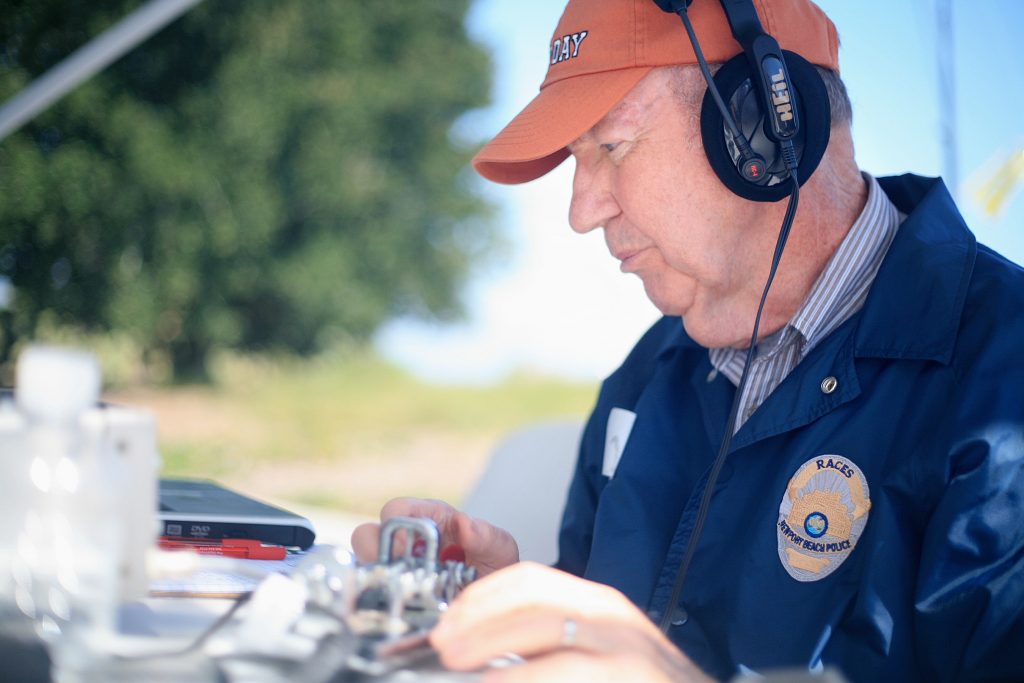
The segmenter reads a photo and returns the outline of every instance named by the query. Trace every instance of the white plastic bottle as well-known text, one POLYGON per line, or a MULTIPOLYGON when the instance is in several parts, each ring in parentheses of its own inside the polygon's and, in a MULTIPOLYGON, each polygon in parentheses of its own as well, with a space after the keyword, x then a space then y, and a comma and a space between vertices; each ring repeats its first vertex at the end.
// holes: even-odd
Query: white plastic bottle
POLYGON ((119 597, 117 561, 118 551, 117 493, 111 470, 102 457, 103 451, 88 439, 81 423, 84 413, 98 401, 101 378, 96 360, 85 352, 55 347, 30 347, 20 355, 17 368, 16 401, 26 420, 25 440, 29 477, 29 497, 24 525, 17 543, 15 600, 33 620, 40 635, 48 642, 59 681, 76 681, 101 657, 104 642, 115 632, 119 597))
POLYGON ((22 413, 16 409, 12 395, 0 395, 0 520, 4 520, 0 527, 0 623, 11 625, 25 620, 25 615, 16 602, 17 543, 24 525, 29 495, 29 462, 26 456, 25 431, 26 423, 22 413))

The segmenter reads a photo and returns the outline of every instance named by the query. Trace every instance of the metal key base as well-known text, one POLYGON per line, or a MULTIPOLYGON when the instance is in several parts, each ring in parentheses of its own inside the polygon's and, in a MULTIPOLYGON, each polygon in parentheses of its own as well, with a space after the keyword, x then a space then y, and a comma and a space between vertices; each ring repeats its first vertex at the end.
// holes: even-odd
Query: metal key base
POLYGON ((461 562, 441 561, 439 557, 440 536, 436 525, 429 519, 400 517, 391 519, 382 524, 378 562, 364 565, 326 560, 300 570, 296 578, 306 585, 308 603, 340 620, 353 641, 343 656, 345 666, 352 671, 378 676, 415 663, 428 661, 434 656, 427 641, 427 635, 451 602, 476 576, 476 570, 461 562), (394 552, 404 544, 401 554, 394 552))

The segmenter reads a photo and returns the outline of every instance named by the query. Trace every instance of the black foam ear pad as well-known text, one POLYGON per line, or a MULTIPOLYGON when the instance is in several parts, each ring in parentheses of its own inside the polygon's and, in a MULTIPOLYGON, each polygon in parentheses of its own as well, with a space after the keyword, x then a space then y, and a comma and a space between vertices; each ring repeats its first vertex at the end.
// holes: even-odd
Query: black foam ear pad
MULTIPOLYGON (((745 55, 741 53, 724 64, 714 77, 717 88, 753 149, 765 158, 767 171, 760 183, 749 181, 740 174, 736 162, 738 154, 719 110, 709 92, 705 94, 701 112, 701 132, 705 152, 713 169, 724 184, 735 194, 752 201, 775 202, 790 195, 789 182, 781 182, 788 176, 779 147, 764 134, 764 118, 756 93, 751 84, 750 68, 745 55)), ((783 51, 792 85, 797 94, 800 132, 794 142, 799 161, 798 175, 802 186, 817 167, 828 144, 831 121, 827 92, 821 78, 813 66, 796 53, 783 51)))

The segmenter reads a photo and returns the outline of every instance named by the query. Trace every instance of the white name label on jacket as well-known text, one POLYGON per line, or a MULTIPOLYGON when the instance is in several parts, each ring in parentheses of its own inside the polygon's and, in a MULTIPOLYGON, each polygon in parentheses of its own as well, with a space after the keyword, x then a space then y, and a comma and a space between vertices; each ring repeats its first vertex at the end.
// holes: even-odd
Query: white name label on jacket
POLYGON ((602 475, 612 478, 617 468, 637 415, 631 411, 613 406, 610 412, 607 424, 605 445, 602 470, 602 475))

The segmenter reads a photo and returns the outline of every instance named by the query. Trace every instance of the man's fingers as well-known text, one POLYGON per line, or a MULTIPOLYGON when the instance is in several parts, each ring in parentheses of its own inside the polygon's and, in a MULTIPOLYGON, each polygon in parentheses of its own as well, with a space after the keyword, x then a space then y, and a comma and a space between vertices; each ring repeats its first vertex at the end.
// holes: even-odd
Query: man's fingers
POLYGON ((351 542, 352 548, 359 562, 364 563, 376 562, 379 555, 379 547, 380 523, 363 523, 356 527, 353 532, 351 538, 351 542))
POLYGON ((483 672, 482 683, 589 683, 620 683, 624 682, 663 683, 715 683, 683 658, 670 662, 660 659, 648 659, 632 654, 606 654, 576 649, 562 649, 531 659, 522 664, 495 669, 489 669, 483 672))
POLYGON ((549 567, 524 561, 469 585, 451 606, 444 620, 452 626, 470 631, 479 624, 492 620, 497 622, 525 607, 547 610, 558 610, 562 613, 593 617, 617 615, 624 619, 648 622, 622 594, 606 586, 586 581, 549 567))
POLYGON ((521 664, 483 671, 482 683, 549 683, 553 681, 560 683, 597 683, 602 681, 623 680, 637 680, 635 671, 627 672, 625 677, 616 679, 606 666, 604 660, 593 655, 571 650, 561 650, 521 664))
MULTIPOLYGON (((432 520, 436 525, 438 529, 442 546, 457 541, 451 540, 456 534, 454 527, 454 518, 457 512, 452 506, 440 500, 403 497, 390 500, 381 510, 380 517, 382 522, 395 517, 427 518, 432 520)), ((395 540, 395 552, 399 554, 404 548, 404 533, 398 533, 395 540)))
POLYGON ((463 548, 468 563, 477 568, 481 577, 518 562, 519 558, 518 545, 510 534, 504 530, 460 512, 455 512, 450 525, 452 534, 447 540, 463 548))
POLYGON ((446 665, 453 669, 468 670, 479 668, 507 653, 514 653, 526 659, 524 664, 485 670, 484 683, 537 683, 555 681, 559 683, 595 683, 599 681, 643 681, 647 683, 712 683, 712 679, 705 676, 687 658, 656 631, 652 633, 616 619, 582 620, 571 619, 567 628, 565 616, 557 612, 539 613, 533 610, 526 610, 510 616, 503 625, 489 624, 459 641, 445 642, 443 638, 432 636, 432 642, 446 665))
MULTIPOLYGON (((481 577, 518 561, 518 547, 511 535, 505 531, 460 512, 443 501, 405 497, 392 499, 381 510, 381 522, 397 517, 429 518, 437 525, 440 536, 439 550, 451 545, 459 546, 464 552, 466 563, 476 568, 481 577)), ((380 541, 380 524, 359 526, 352 536, 353 549, 360 562, 373 562, 378 560, 380 541)), ((400 529, 393 538, 392 557, 401 556, 405 551, 407 542, 406 533, 400 529)))
POLYGON ((425 517, 433 519, 439 526, 446 525, 449 519, 455 512, 454 508, 440 500, 401 497, 390 500, 383 507, 381 511, 381 520, 384 521, 390 518, 402 516, 407 517, 425 517))
MULTIPOLYGON (((502 621, 489 621, 481 623, 469 631, 445 629, 442 625, 431 633, 431 641, 446 666, 458 670, 468 670, 477 669, 505 653, 512 652, 523 657, 530 657, 563 647, 565 637, 564 618, 554 612, 540 613, 533 610, 524 610, 517 613, 508 614, 502 621)), ((584 647, 577 629, 573 639, 574 646, 584 647)))
MULTIPOLYGON (((382 508, 380 514, 381 522, 397 517, 428 518, 435 522, 440 533, 442 546, 456 541, 449 540, 457 535, 454 526, 453 518, 456 513, 455 509, 443 501, 403 497, 390 500, 382 508)), ((352 535, 352 548, 360 562, 377 562, 379 557, 381 523, 366 523, 356 528, 352 535)), ((400 529, 393 539, 392 556, 399 556, 404 553, 406 545, 406 533, 400 529)))

